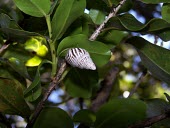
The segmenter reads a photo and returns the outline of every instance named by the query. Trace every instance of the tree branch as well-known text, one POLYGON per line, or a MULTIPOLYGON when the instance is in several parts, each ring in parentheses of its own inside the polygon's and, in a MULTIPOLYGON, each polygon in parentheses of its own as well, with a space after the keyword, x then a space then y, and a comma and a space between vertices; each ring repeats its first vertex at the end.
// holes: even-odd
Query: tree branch
POLYGON ((110 95, 110 93, 114 84, 116 78, 119 71, 119 69, 115 67, 111 70, 110 71, 106 77, 103 82, 103 88, 101 88, 101 89, 98 93, 95 99, 92 100, 92 104, 90 109, 95 112, 96 110, 97 112, 98 108, 106 102, 107 102, 108 99, 110 95))
POLYGON ((170 111, 169 109, 169 111, 163 114, 156 116, 153 117, 145 120, 139 123, 129 126, 128 128, 141 128, 148 127, 152 125, 153 125, 153 124, 165 119, 170 117, 170 113, 169 115, 170 111))
POLYGON ((133 89, 131 91, 128 97, 128 98, 132 96, 136 91, 143 79, 146 75, 147 73, 147 69, 145 69, 142 73, 135 85, 133 89))
POLYGON ((7 40, 2 46, 0 49, 0 54, 6 49, 7 49, 11 42, 11 40, 7 40))
POLYGON ((116 16, 117 13, 121 7, 126 1, 127 0, 123 0, 119 2, 121 3, 117 4, 119 5, 113 8, 113 9, 109 14, 105 20, 94 32, 89 39, 89 40, 93 41, 96 40, 96 39, 101 32, 101 31, 104 27, 105 25, 109 20, 111 18, 115 16, 116 16))
POLYGON ((27 128, 31 128, 38 116, 42 110, 46 101, 51 93, 56 87, 60 82, 60 79, 62 75, 66 68, 66 62, 64 61, 61 65, 57 73, 57 74, 49 85, 48 89, 47 90, 44 95, 43 99, 40 101, 35 110, 31 119, 28 123, 26 127, 27 128))

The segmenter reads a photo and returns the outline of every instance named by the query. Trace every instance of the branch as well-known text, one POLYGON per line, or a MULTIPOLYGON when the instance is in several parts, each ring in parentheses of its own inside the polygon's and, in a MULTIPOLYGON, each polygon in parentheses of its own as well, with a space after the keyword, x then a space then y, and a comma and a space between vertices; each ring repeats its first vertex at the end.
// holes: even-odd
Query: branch
POLYGON ((94 32, 89 39, 89 40, 93 41, 96 40, 96 39, 101 32, 101 31, 104 27, 107 22, 109 21, 109 19, 115 16, 116 16, 117 13, 122 6, 126 1, 127 0, 123 0, 119 2, 121 3, 117 4, 119 5, 113 8, 113 9, 109 14, 105 20, 94 32))
POLYGON ((153 124, 165 119, 170 117, 169 113, 170 113, 170 112, 165 113, 157 116, 155 116, 153 117, 145 120, 139 123, 129 126, 128 128, 142 128, 151 126, 153 124))
POLYGON ((6 49, 7 49, 10 44, 11 40, 7 40, 0 49, 0 54, 6 49))
POLYGON ((92 100, 92 104, 90 109, 95 112, 95 110, 96 112, 98 108, 106 102, 107 102, 108 99, 110 95, 110 93, 114 84, 116 78, 119 71, 119 69, 117 68, 113 68, 108 74, 104 80, 103 83, 103 87, 98 93, 95 99, 92 100))
POLYGON ((133 89, 131 91, 128 97, 128 98, 132 96, 136 91, 142 81, 147 74, 147 69, 145 69, 142 73, 135 85, 133 89))
POLYGON ((57 73, 57 74, 49 85, 48 89, 47 90, 44 95, 43 99, 40 101, 35 110, 31 119, 28 123, 26 127, 27 128, 31 128, 38 116, 42 110, 46 101, 51 93, 56 87, 60 82, 60 77, 61 79, 62 75, 64 72, 66 68, 66 62, 64 61, 61 65, 57 73))

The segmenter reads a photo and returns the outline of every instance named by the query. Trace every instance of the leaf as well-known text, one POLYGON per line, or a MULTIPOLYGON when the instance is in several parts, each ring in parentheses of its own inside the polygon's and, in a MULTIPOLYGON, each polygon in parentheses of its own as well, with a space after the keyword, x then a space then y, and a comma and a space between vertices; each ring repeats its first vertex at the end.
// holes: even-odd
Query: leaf
POLYGON ((57 50, 57 54, 60 56, 65 56, 66 53, 69 48, 73 48, 75 47, 82 48, 88 51, 92 59, 96 65, 96 66, 100 67, 106 64, 109 60, 111 56, 111 52, 109 48, 104 44, 100 42, 96 41, 92 41, 88 40, 88 37, 84 35, 80 34, 78 35, 70 36, 63 39, 60 43, 57 50))
POLYGON ((6 39, 10 39, 14 41, 20 42, 24 42, 25 40, 26 39, 31 37, 32 36, 42 36, 39 34, 34 32, 30 32, 18 29, 8 28, 0 28, 0 32, 4 33, 6 39))
POLYGON ((170 1, 168 0, 142 0, 140 1, 148 4, 153 4, 166 3, 170 3, 170 1))
POLYGON ((133 99, 114 99, 105 104, 97 111, 96 116, 95 128, 110 128, 114 126, 116 128, 127 128, 128 126, 129 125, 139 121, 145 118, 146 112, 146 107, 145 103, 139 100, 133 99))
POLYGON ((0 81, 0 112, 7 114, 18 115, 22 116, 24 117, 29 116, 30 112, 30 110, 24 99, 22 91, 22 87, 20 83, 17 81, 12 79, 2 78, 1 76, 0 81))
POLYGON ((161 12, 162 14, 162 18, 168 22, 170 23, 170 19, 169 15, 170 9, 170 4, 163 4, 161 12))
POLYGON ((169 103, 162 99, 157 99, 159 98, 155 99, 157 98, 154 99, 146 100, 145 101, 147 105, 147 117, 150 118, 154 116, 157 116, 164 113, 168 107, 169 103))
POLYGON ((118 30, 107 30, 109 31, 105 31, 98 36, 97 40, 102 42, 106 44, 111 48, 109 49, 113 48, 120 43, 121 43, 122 40, 126 38, 129 34, 127 32, 123 32, 118 30))
POLYGON ((133 15, 129 14, 122 14, 124 15, 119 15, 121 16, 111 18, 108 23, 105 30, 112 29, 116 29, 126 31, 124 30, 129 31, 136 32, 151 33, 157 35, 165 41, 166 41, 170 40, 170 38, 168 34, 170 33, 170 24, 166 21, 162 19, 156 18, 151 19, 148 23, 144 24, 143 24, 136 19, 133 15))
POLYGON ((32 102, 36 100, 41 94, 42 91, 40 79, 40 74, 38 69, 35 76, 35 77, 33 81, 29 87, 25 90, 24 91, 24 96, 27 101, 32 102))
POLYGON ((66 87, 66 91, 73 97, 77 97, 88 98, 92 96, 92 91, 97 88, 98 84, 98 76, 97 71, 88 70, 84 70, 76 68, 71 68, 73 69, 69 72, 64 80, 64 83, 66 87))
POLYGON ((41 94, 42 91, 40 77, 40 70, 41 66, 45 63, 51 63, 49 61, 45 60, 43 61, 42 62, 39 66, 38 66, 36 74, 33 81, 29 87, 25 90, 24 91, 24 96, 26 100, 32 102, 36 100, 41 94))
POLYGON ((41 17, 45 16, 49 13, 50 9, 50 0, 13 0, 18 8, 25 13, 29 15, 37 17, 41 17))
POLYGON ((21 29, 17 23, 7 15, 3 13, 1 13, 0 16, 0 28, 8 28, 21 29))
POLYGON ((94 9, 90 9, 89 15, 94 23, 100 25, 102 22, 103 24, 104 18, 105 20, 105 15, 102 11, 94 9))
POLYGON ((161 80, 166 82, 166 83, 170 84, 170 60, 169 62, 170 54, 170 50, 168 50, 166 49, 153 44, 152 44, 144 39, 140 37, 133 37, 129 39, 128 38, 127 43, 128 43, 134 46, 137 50, 140 57, 142 61, 142 62, 145 66, 152 74, 152 75, 161 80))
POLYGON ((88 125, 88 126, 92 126, 96 119, 95 113, 87 109, 82 109, 84 110, 81 110, 76 113, 75 114, 73 117, 73 121, 76 122, 82 123, 88 125))
POLYGON ((47 127, 52 128, 74 128, 73 125, 73 123, 71 119, 66 112, 59 108, 55 107, 50 107, 52 108, 44 108, 38 117, 33 127, 34 128, 49 128, 47 127))
POLYGON ((14 57, 12 57, 8 59, 7 64, 9 65, 17 72, 22 76, 25 78, 29 79, 30 81, 31 79, 27 71, 27 69, 25 65, 25 63, 18 59, 14 57))
POLYGON ((83 14, 86 6, 86 0, 62 0, 57 9, 53 17, 52 22, 52 29, 53 27, 52 33, 52 37, 54 41, 60 39, 64 33, 73 21, 74 21, 83 14))

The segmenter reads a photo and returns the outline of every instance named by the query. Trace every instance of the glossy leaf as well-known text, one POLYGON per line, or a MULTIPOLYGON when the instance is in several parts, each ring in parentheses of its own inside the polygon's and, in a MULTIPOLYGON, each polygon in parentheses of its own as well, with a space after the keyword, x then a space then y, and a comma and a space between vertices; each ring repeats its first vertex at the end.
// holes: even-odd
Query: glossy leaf
POLYGON ((0 28, 8 28, 21 29, 17 23, 7 15, 3 13, 1 13, 0 16, 0 28))
POLYGON ((102 11, 94 9, 91 9, 89 13, 89 15, 94 23, 99 25, 104 21, 105 17, 105 15, 102 11))
POLYGON ((24 96, 27 101, 33 102, 34 101, 41 95, 42 91, 40 77, 40 70, 41 66, 45 63, 51 63, 49 61, 45 60, 38 66, 36 74, 33 81, 29 87, 25 90, 24 91, 24 96))
POLYGON ((22 76, 25 78, 30 79, 31 81, 31 79, 27 71, 27 69, 24 62, 16 58, 12 57, 8 59, 7 64, 9 65, 17 72, 22 76))
POLYGON ((33 36, 40 36, 38 33, 25 31, 24 30, 9 28, 0 28, 0 32, 1 32, 6 36, 4 37, 8 39, 9 38, 14 41, 21 42, 23 42, 23 40, 26 41, 24 40, 33 36))
POLYGON ((153 4, 166 3, 170 3, 170 1, 168 0, 140 0, 143 2, 149 4, 153 4))
POLYGON ((72 68, 71 72, 70 70, 69 72, 64 80, 64 83, 66 87, 66 91, 73 97, 77 97, 88 98, 92 96, 92 91, 97 88, 98 84, 98 76, 97 71, 88 70, 84 70, 75 68, 72 68))
POLYGON ((50 9, 50 0, 13 0, 18 8, 25 13, 29 15, 37 17, 41 17, 45 16, 49 13, 50 9))
POLYGON ((73 117, 73 121, 76 122, 82 123, 88 125, 88 126, 92 126, 96 119, 95 113, 89 110, 85 109, 84 109, 82 110, 81 110, 76 113, 75 114, 73 117))
POLYGON ((33 81, 29 87, 24 91, 24 96, 27 101, 32 102, 34 101, 40 96, 42 91, 40 79, 40 74, 38 70, 37 71, 35 77, 33 81))
POLYGON ((154 18, 156 19, 151 19, 148 23, 144 24, 143 24, 136 19, 133 15, 129 14, 122 14, 124 15, 119 15, 121 16, 111 18, 106 27, 106 29, 113 29, 124 30, 128 31, 137 32, 150 33, 155 34, 159 36, 165 41, 166 41, 170 40, 170 37, 168 36, 170 32, 170 24, 166 21, 162 19, 154 18))
POLYGON ((4 78, 1 77, 0 80, 0 112, 7 114, 18 115, 22 116, 26 117, 24 116, 29 116, 30 112, 30 110, 24 99, 22 90, 22 86, 18 81, 10 79, 4 78))
POLYGON ((49 128, 47 127, 52 128, 74 128, 73 125, 72 121, 68 114, 66 112, 59 108, 55 107, 50 107, 52 108, 44 108, 38 117, 33 127, 34 128, 49 128))
POLYGON ((129 39, 128 38, 127 42, 134 46, 137 50, 140 57, 142 61, 142 62, 145 66, 152 74, 152 75, 161 80, 166 82, 166 83, 170 84, 170 60, 169 62, 170 56, 170 50, 168 50, 166 49, 153 44, 152 44, 144 39, 139 37, 133 37, 129 39))
POLYGON ((110 31, 106 31, 102 33, 101 33, 97 39, 97 40, 102 42, 106 44, 111 48, 109 49, 113 48, 120 43, 122 43, 120 42, 128 36, 128 33, 127 32, 123 32, 118 30, 108 30, 110 31))
POLYGON ((146 112, 146 107, 145 103, 139 100, 133 99, 114 99, 109 102, 105 104, 97 111, 96 116, 95 128, 110 128, 114 126, 116 128, 124 128, 128 127, 128 125, 132 124, 141 120, 145 118, 146 112))
POLYGON ((62 0, 57 9, 53 17, 52 22, 52 28, 53 28, 52 32, 52 36, 53 40, 56 40, 61 38, 64 33, 73 21, 74 21, 83 14, 86 6, 86 0, 62 0))
POLYGON ((66 53, 69 48, 73 48, 75 47, 82 48, 88 51, 93 61, 96 65, 96 66, 100 67, 107 63, 109 60, 111 56, 111 52, 109 48, 104 44, 100 42, 96 41, 92 41, 88 40, 87 36, 80 34, 79 35, 75 35, 73 36, 67 37, 61 41, 59 45, 57 50, 57 54, 60 56, 65 56, 66 53))
POLYGON ((170 19, 169 15, 170 11, 170 4, 163 4, 161 14, 162 12, 162 18, 168 22, 170 23, 170 19))

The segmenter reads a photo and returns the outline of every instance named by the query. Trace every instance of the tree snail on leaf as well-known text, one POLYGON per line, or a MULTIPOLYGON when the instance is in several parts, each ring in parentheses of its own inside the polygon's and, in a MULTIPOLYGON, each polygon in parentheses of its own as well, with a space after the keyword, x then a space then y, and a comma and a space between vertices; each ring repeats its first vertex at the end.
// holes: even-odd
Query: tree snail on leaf
POLYGON ((96 67, 91 58, 89 54, 85 49, 79 48, 70 48, 67 53, 65 57, 65 59, 67 62, 68 63, 72 66, 75 67, 79 67, 77 68, 83 69, 96 70, 96 67))

